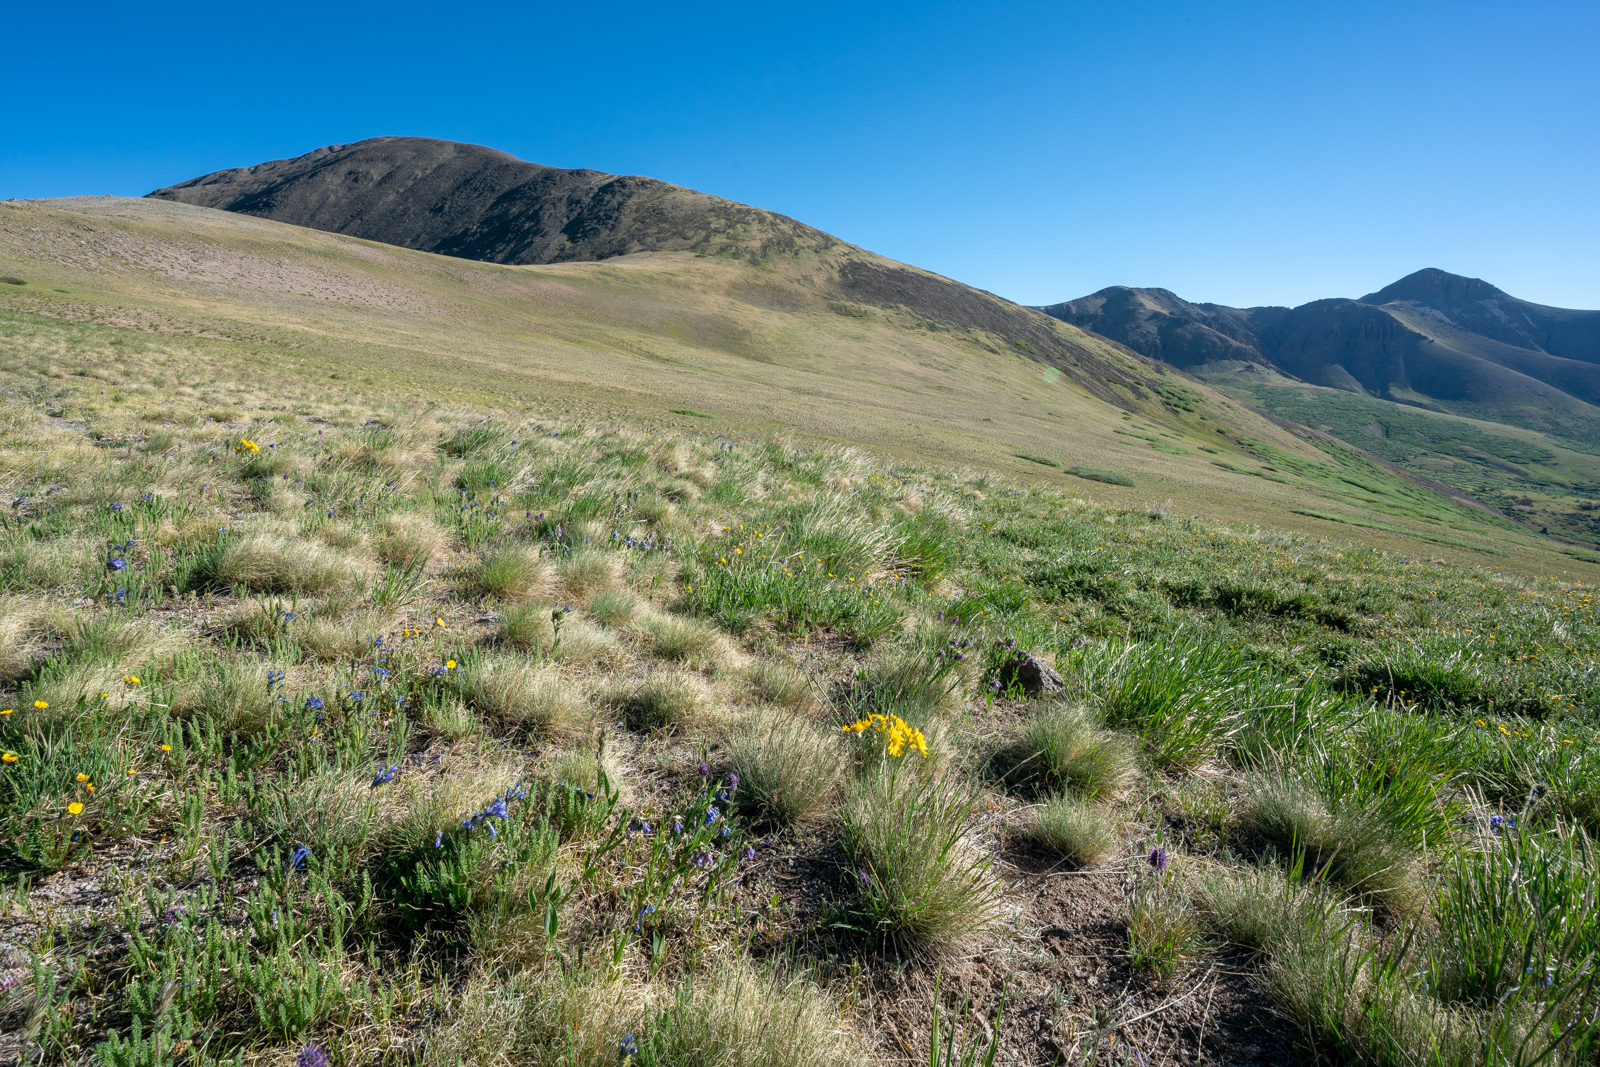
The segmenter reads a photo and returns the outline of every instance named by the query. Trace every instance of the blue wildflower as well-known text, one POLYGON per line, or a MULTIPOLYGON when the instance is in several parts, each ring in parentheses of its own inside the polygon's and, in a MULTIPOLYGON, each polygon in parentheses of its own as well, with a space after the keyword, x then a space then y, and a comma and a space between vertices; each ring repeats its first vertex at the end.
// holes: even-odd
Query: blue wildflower
POLYGON ((313 696, 308 698, 305 703, 305 708, 310 711, 314 711, 319 712, 324 710, 324 703, 320 697, 313 696))
POLYGON ((289 868, 291 871, 301 869, 305 861, 311 854, 310 848, 302 845, 295 850, 290 859, 289 868))

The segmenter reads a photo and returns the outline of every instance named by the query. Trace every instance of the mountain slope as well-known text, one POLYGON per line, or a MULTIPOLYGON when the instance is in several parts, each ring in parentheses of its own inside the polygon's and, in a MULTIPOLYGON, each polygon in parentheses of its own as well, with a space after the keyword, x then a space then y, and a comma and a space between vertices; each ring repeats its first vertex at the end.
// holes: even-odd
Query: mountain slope
MULTIPOLYGON (((421 408, 458 402, 603 419, 613 413, 741 435, 798 434, 804 440, 858 443, 904 458, 968 466, 1069 485, 1077 494, 1138 504, 1168 498, 1182 511, 1387 544, 1418 555, 1452 554, 1545 573, 1572 565, 1552 545, 1441 486, 1406 477, 1323 436, 1265 418, 1201 382, 1032 310, 838 242, 764 257, 656 251, 588 261, 514 267, 440 256, 226 212, 152 199, 82 198, 0 204, 0 272, 26 284, 0 286, 0 315, 13 316, 23 345, 73 373, 76 330, 90 329, 101 344, 155 345, 170 354, 172 373, 221 411, 275 410, 278 380, 315 381, 348 401, 354 419, 368 393, 421 408), (1098 482, 1099 470, 1113 472, 1135 489, 1098 482)), ((115 410, 109 395, 104 412, 67 413, 93 425, 115 410)))
POLYGON ((1166 290, 1113 287, 1087 297, 1042 308, 1048 314, 1123 343, 1144 354, 1190 369, 1221 361, 1256 362, 1308 383, 1557 433, 1582 447, 1600 447, 1600 312, 1550 308, 1513 298, 1487 283, 1428 268, 1358 300, 1324 299, 1293 308, 1273 307, 1238 308, 1187 302, 1166 290))
POLYGON ((325 146, 299 157, 208 174, 150 193, 149 197, 227 210, 425 251, 504 264, 529 264, 602 259, 643 251, 743 251, 754 254, 796 247, 824 247, 837 242, 826 234, 788 218, 649 178, 540 166, 486 147, 425 138, 379 137, 347 145, 325 146))

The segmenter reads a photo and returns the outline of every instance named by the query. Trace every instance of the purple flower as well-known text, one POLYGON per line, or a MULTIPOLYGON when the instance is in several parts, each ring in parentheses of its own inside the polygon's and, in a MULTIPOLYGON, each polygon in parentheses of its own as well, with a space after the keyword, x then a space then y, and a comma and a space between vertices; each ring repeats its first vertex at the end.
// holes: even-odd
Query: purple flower
POLYGON ((731 792, 737 789, 740 780, 737 773, 731 772, 726 775, 724 780, 724 784, 727 791, 731 792))
POLYGON ((1490 827, 1493 833, 1497 835, 1508 829, 1515 830, 1517 826, 1517 820, 1515 815, 1509 816, 1493 815, 1490 820, 1490 827))
POLYGON ((705 817, 705 824, 709 825, 717 820, 721 816, 719 811, 715 806, 708 808, 705 817))
POLYGON ((741 858, 744 860, 753 860, 757 854, 754 846, 747 845, 741 852, 741 858))
POLYGON ((180 906, 173 906, 167 910, 162 919, 163 923, 170 925, 180 925, 186 914, 186 910, 180 906))
POLYGON ((1169 856, 1164 848, 1157 846, 1150 850, 1148 861, 1149 866, 1159 873, 1165 872, 1169 864, 1169 856))
POLYGON ((701 850, 693 854, 690 861, 692 865, 698 868, 703 868, 709 866, 712 861, 712 855, 707 851, 701 850))
POLYGON ((298 847, 292 855, 289 864, 290 871, 301 869, 306 859, 312 854, 308 847, 302 845, 298 847))
POLYGON ((295 1067, 329 1067, 330 1062, 325 1052, 316 1043, 307 1043, 300 1052, 295 1062, 295 1067))
POLYGON ((709 776, 710 772, 709 766, 704 761, 698 765, 698 773, 704 777, 709 776))

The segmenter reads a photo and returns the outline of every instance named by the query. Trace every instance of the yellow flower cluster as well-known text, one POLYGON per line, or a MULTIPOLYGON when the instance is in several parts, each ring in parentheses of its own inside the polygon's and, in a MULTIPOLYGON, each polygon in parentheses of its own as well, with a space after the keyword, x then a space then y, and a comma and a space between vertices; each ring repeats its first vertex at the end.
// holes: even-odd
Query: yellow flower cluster
POLYGON ((871 728, 885 737, 887 754, 892 757, 901 757, 908 749, 917 751, 923 758, 928 755, 926 740, 921 731, 907 723, 897 715, 884 716, 874 713, 840 729, 844 732, 861 733, 871 728))
POLYGON ((234 447, 235 451, 241 454, 260 451, 259 446, 254 442, 242 436, 234 447))

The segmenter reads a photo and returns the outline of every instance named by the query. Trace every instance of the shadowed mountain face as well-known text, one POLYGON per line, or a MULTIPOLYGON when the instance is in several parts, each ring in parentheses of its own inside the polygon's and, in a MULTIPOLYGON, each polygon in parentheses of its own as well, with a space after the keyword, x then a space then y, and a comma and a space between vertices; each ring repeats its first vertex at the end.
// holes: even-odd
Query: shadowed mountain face
POLYGON ((526 264, 594 260, 643 251, 769 252, 799 246, 824 248, 837 242, 826 234, 788 218, 653 179, 540 166, 485 147, 424 138, 384 137, 321 148, 296 158, 212 173, 152 192, 149 197, 232 211, 435 253, 504 264, 526 264))
POLYGON ((1294 308, 1264 307, 1241 309, 1185 301, 1165 289, 1109 288, 1080 299, 1042 308, 1047 314, 1118 341, 1146 355, 1189 369, 1225 360, 1266 365, 1302 381, 1418 405, 1537 423, 1556 415, 1558 422, 1600 426, 1600 312, 1550 308, 1514 298, 1485 282, 1427 268, 1360 299, 1323 299, 1294 308))

